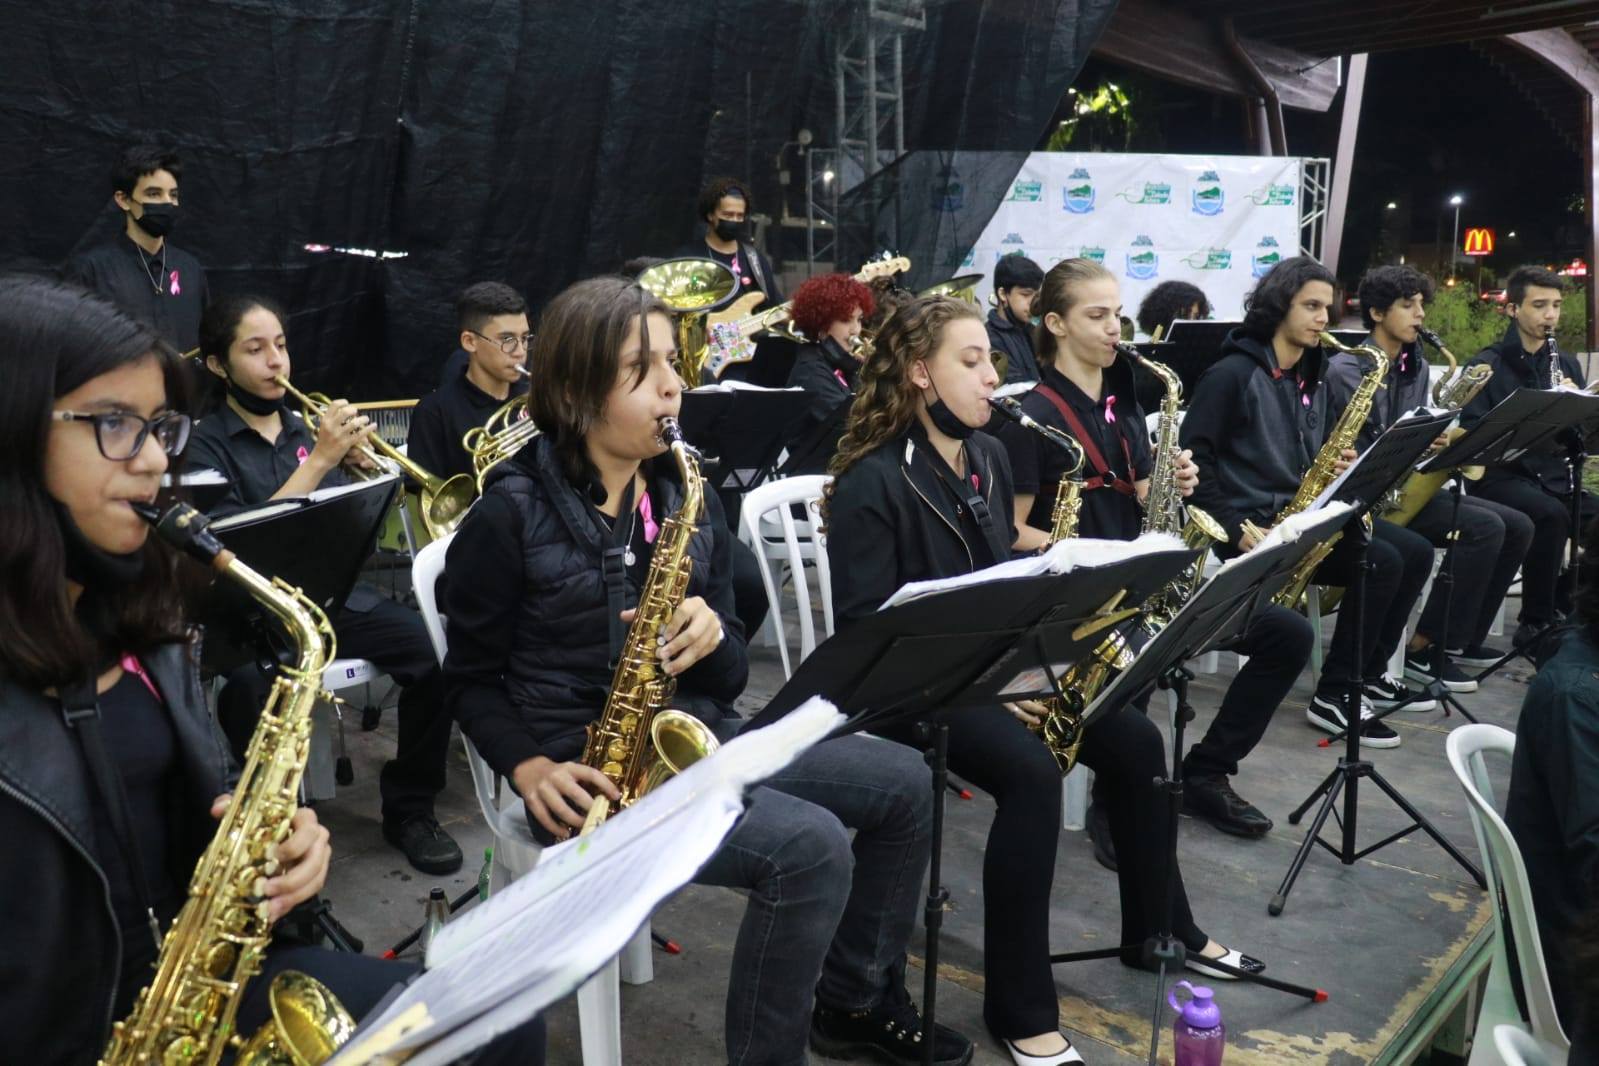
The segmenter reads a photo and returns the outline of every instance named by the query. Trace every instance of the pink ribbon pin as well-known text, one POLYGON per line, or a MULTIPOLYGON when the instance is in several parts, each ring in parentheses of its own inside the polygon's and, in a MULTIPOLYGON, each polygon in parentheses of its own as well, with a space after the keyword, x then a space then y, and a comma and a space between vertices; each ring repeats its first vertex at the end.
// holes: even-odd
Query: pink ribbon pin
POLYGON ((644 537, 647 544, 653 544, 659 534, 660 526, 654 519, 652 506, 649 495, 645 493, 640 496, 638 511, 643 520, 644 537))
POLYGON ((840 384, 847 389, 849 388, 847 380, 840 370, 834 369, 833 374, 840 384))
POLYGON ((303 445, 298 447, 296 454, 297 462, 302 465, 307 461, 309 454, 309 450, 303 445))
POLYGON ((1116 396, 1112 395, 1106 398, 1105 405, 1105 419, 1108 424, 1115 424, 1116 420, 1114 412, 1114 407, 1116 400, 1116 396))
POLYGON ((180 276, 178 270, 171 270, 169 277, 169 290, 170 294, 175 296, 181 294, 180 276))

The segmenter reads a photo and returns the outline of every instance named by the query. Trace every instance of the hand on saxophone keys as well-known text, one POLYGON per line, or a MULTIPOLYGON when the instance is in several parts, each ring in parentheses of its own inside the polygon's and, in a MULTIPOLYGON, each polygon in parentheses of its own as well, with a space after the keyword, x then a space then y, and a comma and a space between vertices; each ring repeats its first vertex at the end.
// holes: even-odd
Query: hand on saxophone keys
MULTIPOLYGON (((260 888, 268 906, 268 921, 277 922, 294 907, 319 893, 325 885, 332 854, 329 832, 318 820, 315 812, 308 808, 299 808, 291 819, 289 836, 271 847, 266 866, 268 873, 260 888)), ((214 798, 210 811, 212 817, 220 821, 232 800, 232 794, 226 793, 214 798)))
POLYGON ((514 769, 512 783, 522 797, 530 818, 557 840, 564 840, 583 827, 597 796, 603 796, 613 804, 619 803, 620 793, 615 784, 598 769, 577 761, 557 763, 544 756, 537 756, 521 763, 514 769))
POLYGON ((1237 542, 1237 546, 1246 553, 1254 549, 1269 535, 1270 527, 1263 529, 1251 521, 1247 520, 1242 523, 1242 532, 1237 542))
POLYGON ((1351 448, 1344 448, 1340 453, 1340 457, 1333 463, 1333 471, 1335 476, 1340 475, 1354 462, 1357 457, 1357 452, 1351 448))
MULTIPOLYGON (((677 676, 714 651, 726 639, 721 619, 702 597, 687 597, 678 607, 671 620, 657 639, 658 656, 666 673, 671 676, 677 676)), ((621 620, 630 626, 636 615, 636 608, 621 612, 621 620)))
POLYGON ((1182 497, 1188 497, 1192 495, 1199 482, 1199 468, 1192 460, 1192 451, 1187 448, 1178 453, 1174 472, 1176 485, 1182 497))
POLYGON ((1049 712, 1040 700, 1023 700, 1023 701, 1007 702, 1003 704, 1005 709, 1030 729, 1035 729, 1039 727, 1049 712))

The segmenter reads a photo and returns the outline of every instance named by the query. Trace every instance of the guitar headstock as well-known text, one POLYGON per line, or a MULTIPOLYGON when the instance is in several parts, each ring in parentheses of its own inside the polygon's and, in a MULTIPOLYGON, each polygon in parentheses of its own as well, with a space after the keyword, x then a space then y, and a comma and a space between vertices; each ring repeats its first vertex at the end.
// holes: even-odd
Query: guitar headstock
POLYGON ((854 277, 855 281, 868 282, 881 277, 887 277, 906 272, 911 268, 911 261, 906 257, 901 256, 893 257, 886 252, 883 258, 867 262, 854 277))

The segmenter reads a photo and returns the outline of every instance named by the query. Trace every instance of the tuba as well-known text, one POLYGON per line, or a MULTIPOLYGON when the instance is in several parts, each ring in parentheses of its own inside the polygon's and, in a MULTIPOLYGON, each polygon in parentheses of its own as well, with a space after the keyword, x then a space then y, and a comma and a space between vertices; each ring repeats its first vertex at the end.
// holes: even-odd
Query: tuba
MULTIPOLYGON (((422 519, 432 539, 437 539, 454 530, 477 495, 471 479, 465 475, 456 475, 446 480, 429 473, 374 433, 365 444, 358 447, 359 452, 382 467, 380 455, 420 486, 422 519)), ((292 385, 286 376, 279 375, 273 380, 301 405, 307 424, 313 427, 329 405, 329 398, 319 393, 306 394, 292 385)))
POLYGON ((1203 574, 1205 556, 1212 544, 1228 540, 1224 529, 1205 511, 1184 505, 1175 477, 1177 459, 1181 450, 1178 440, 1182 386, 1178 375, 1166 365, 1147 358, 1134 347, 1119 343, 1116 350, 1136 361, 1163 383, 1165 390, 1159 414, 1158 429, 1141 533, 1159 532, 1177 535, 1188 549, 1201 551, 1201 555, 1146 603, 1142 623, 1147 632, 1156 632, 1171 620, 1196 589, 1203 574))
MULTIPOLYGON (((1131 665, 1131 654, 1120 634, 1113 634, 1100 643, 1085 661, 1069 668, 1059 680, 1060 695, 1043 699, 1046 712, 1040 724, 1032 729, 1039 734, 1064 776, 1074 768, 1084 736, 1082 714, 1113 674, 1131 665)), ((1051 514, 1051 530, 1046 548, 1076 535, 1082 502, 1083 450, 1073 436, 1042 424, 1025 414, 1018 402, 1010 398, 990 398, 989 403, 999 413, 1048 439, 1074 456, 1074 462, 1060 480, 1051 514)))
POLYGON ((713 260, 697 258, 678 258, 664 261, 640 273, 637 279, 639 285, 663 303, 677 318, 678 372, 688 389, 698 386, 702 380, 708 345, 706 326, 707 315, 725 305, 737 295, 737 280, 728 268, 713 260))
POLYGON ((243 564, 208 531, 208 519, 184 503, 162 513, 155 507, 135 503, 134 508, 165 540, 242 585, 287 631, 295 647, 295 663, 279 671, 248 749, 234 796, 190 879, 188 897, 164 940, 151 981, 139 994, 130 1015, 114 1025, 112 1037, 101 1057, 102 1066, 151 1063, 213 1066, 231 1049, 239 1066, 315 1066, 329 1058, 355 1031, 354 1021, 325 986, 301 972, 283 971, 269 986, 273 1017, 247 1041, 234 1033, 234 1022, 247 982, 258 973, 271 930, 268 907, 255 886, 278 871, 268 849, 288 836, 307 756, 313 706, 320 700, 322 669, 334 656, 336 639, 323 612, 297 589, 265 577, 243 564))
POLYGON ((603 772, 620 790, 619 806, 624 808, 667 778, 718 749, 718 742, 706 725, 687 713, 665 707, 675 691, 675 680, 663 672, 657 654, 657 636, 683 601, 693 565, 687 549, 703 515, 704 483, 694 451, 683 440, 675 418, 662 419, 660 437, 667 443, 679 468, 684 494, 682 505, 663 522, 633 620, 621 650, 607 701, 600 718, 589 726, 582 762, 603 772))
MULTIPOLYGON (((1487 363, 1476 363, 1461 370, 1457 360, 1435 332, 1421 327, 1418 335, 1447 359, 1448 367, 1433 388, 1432 395, 1435 406, 1460 411, 1487 385, 1493 370, 1487 363)), ((1436 494, 1456 471, 1447 470, 1424 473, 1412 471, 1400 486, 1385 499, 1380 517, 1397 525, 1407 525, 1436 494)), ((1447 432, 1451 442, 1465 431, 1457 426, 1447 432)), ((1463 473, 1469 477, 1473 469, 1480 473, 1481 468, 1467 468, 1463 473)), ((1430 450, 1426 457, 1437 454, 1436 450, 1430 450)))
MULTIPOLYGON (((1343 451, 1353 447, 1369 414, 1377 392, 1383 384, 1391 362, 1384 351, 1369 345, 1347 347, 1329 332, 1321 332, 1321 344, 1343 352, 1364 354, 1374 358, 1374 367, 1363 376, 1350 401, 1329 433, 1295 495, 1273 520, 1273 527, 1290 516, 1306 510, 1336 477, 1335 467, 1343 451)), ((1313 549, 1301 562, 1290 579, 1272 598, 1278 605, 1294 608, 1298 606, 1315 570, 1333 549, 1341 534, 1336 534, 1313 549)), ((1244 528, 1259 538, 1265 533, 1249 521, 1244 528)))

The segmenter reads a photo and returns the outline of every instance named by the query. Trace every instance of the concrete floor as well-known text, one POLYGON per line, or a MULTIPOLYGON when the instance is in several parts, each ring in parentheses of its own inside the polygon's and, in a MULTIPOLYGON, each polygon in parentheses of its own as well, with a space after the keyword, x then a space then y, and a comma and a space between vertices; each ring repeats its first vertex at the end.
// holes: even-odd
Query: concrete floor
MULTIPOLYGON (((1440 848, 1418 832, 1347 868, 1319 848, 1311 857, 1280 918, 1267 917, 1266 904, 1288 867, 1305 828, 1287 825, 1287 814, 1336 763, 1337 751, 1320 747, 1302 712, 1311 690, 1307 673, 1234 783, 1278 824, 1262 841, 1239 841, 1185 816, 1181 823, 1180 858, 1196 918, 1216 939, 1267 960, 1272 976, 1328 989, 1331 1000, 1319 1005, 1265 989, 1215 982, 1229 1033, 1228 1063, 1366 1063, 1376 1061, 1490 917, 1486 896, 1440 848)), ((453 754, 449 787, 438 803, 439 818, 462 845, 468 864, 458 875, 441 879, 415 873, 381 838, 378 819, 377 771, 393 742, 393 712, 373 732, 348 735, 358 780, 320 808, 337 850, 328 890, 339 917, 377 954, 420 922, 424 899, 435 884, 454 897, 475 882, 489 837, 478 816, 463 755, 453 754)), ((681 956, 656 951, 656 978, 647 986, 623 986, 623 1042, 630 1064, 722 1062, 721 1018, 731 949, 744 904, 736 892, 689 886, 657 911, 653 928, 683 945, 681 956)), ((981 860, 993 807, 983 795, 949 802, 943 867, 951 901, 942 937, 938 1018, 978 1041, 977 1063, 1008 1063, 1003 1048, 982 1029, 981 860)), ((1144 1062, 1156 978, 1108 960, 1056 968, 1062 1023, 1090 1064, 1144 1062)), ((1444 755, 1444 736, 1460 719, 1404 712, 1389 719, 1404 739, 1401 748, 1370 753, 1377 768, 1475 862, 1476 852, 1464 804, 1444 755)), ((1054 887, 1051 946, 1061 951, 1103 947, 1119 925, 1115 877, 1094 863, 1085 833, 1065 832, 1061 843, 1054 887)), ((1523 663, 1502 673, 1463 702, 1482 721, 1513 727, 1529 670, 1523 663)), ((1368 785, 1360 793, 1360 840, 1362 847, 1404 827, 1403 814, 1368 785)), ((549 1010, 550 1063, 580 1063, 575 1006, 570 998, 549 1010)), ((755 647, 744 711, 758 709, 783 681, 775 648, 755 647)), ((1193 739, 1207 726, 1236 662, 1224 654, 1221 673, 1201 676, 1191 692, 1198 714, 1193 739)), ((1162 1014, 1162 1061, 1170 1062, 1170 1011, 1162 1014)), ((920 999, 920 933, 913 947, 913 991, 920 999)), ((1324 835, 1334 840, 1338 825, 1330 821, 1324 835)))

